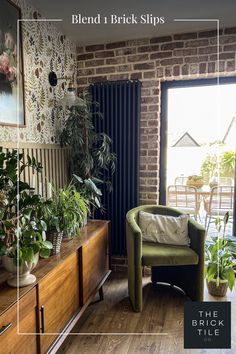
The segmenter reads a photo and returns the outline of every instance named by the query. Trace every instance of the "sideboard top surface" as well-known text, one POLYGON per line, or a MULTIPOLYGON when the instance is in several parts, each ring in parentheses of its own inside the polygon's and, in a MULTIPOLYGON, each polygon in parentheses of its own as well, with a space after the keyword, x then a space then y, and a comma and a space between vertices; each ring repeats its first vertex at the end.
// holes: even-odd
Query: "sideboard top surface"
POLYGON ((9 308, 16 303, 16 301, 27 293, 51 271, 60 264, 68 257, 89 241, 89 239, 93 237, 103 231, 103 229, 107 227, 109 221, 99 220, 91 220, 81 231, 80 235, 76 237, 69 241, 63 241, 62 244, 61 251, 58 255, 52 256, 47 259, 40 259, 39 263, 35 269, 32 273, 36 276, 36 282, 29 286, 21 288, 17 292, 17 288, 12 288, 7 285, 6 281, 10 274, 4 268, 0 267, 0 315, 2 314, 9 308))

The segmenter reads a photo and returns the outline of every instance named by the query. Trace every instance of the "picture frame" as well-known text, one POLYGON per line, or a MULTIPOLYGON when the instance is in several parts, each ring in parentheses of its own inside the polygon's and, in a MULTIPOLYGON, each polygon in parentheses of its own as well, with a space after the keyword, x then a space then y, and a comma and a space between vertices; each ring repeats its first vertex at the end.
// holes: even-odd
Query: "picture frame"
POLYGON ((23 50, 21 21, 19 27, 20 31, 19 36, 20 43, 19 44, 19 52, 17 49, 17 26, 18 20, 22 18, 21 9, 10 0, 1 0, 0 5, 0 125, 9 126, 26 127, 25 118, 25 108, 24 85, 23 50), (18 100, 18 92, 19 94, 19 103, 18 100))

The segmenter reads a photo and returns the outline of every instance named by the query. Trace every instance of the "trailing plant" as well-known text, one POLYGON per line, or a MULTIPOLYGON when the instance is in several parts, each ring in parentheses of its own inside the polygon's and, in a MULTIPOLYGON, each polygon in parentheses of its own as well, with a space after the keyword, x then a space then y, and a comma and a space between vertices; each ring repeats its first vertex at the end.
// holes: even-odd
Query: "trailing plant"
MULTIPOLYGON (((108 177, 104 177, 110 173, 108 172, 114 173, 115 169, 116 157, 112 150, 112 142, 110 137, 104 133, 96 133, 93 120, 102 118, 101 114, 98 110, 98 104, 92 101, 90 96, 86 91, 81 99, 79 105, 70 107, 69 110, 69 116, 66 121, 65 126, 60 136, 60 140, 61 146, 70 146, 71 148, 70 170, 71 176, 76 175, 80 177, 84 181, 90 181, 82 184, 87 185, 91 180, 95 183, 99 180, 106 184, 109 189, 111 185, 108 177)), ((96 202, 95 203, 97 207, 99 207, 96 202)))
POLYGON ((206 258, 207 264, 205 268, 205 276, 208 282, 211 282, 212 280, 216 281, 216 285, 219 286, 221 280, 227 280, 230 290, 232 291, 234 286, 235 280, 234 265, 235 267, 236 263, 234 256, 236 255, 236 242, 229 237, 225 236, 225 232, 229 217, 229 213, 227 212, 222 220, 220 217, 217 218, 215 223, 217 228, 218 233, 218 237, 212 237, 212 239, 206 246, 206 258))

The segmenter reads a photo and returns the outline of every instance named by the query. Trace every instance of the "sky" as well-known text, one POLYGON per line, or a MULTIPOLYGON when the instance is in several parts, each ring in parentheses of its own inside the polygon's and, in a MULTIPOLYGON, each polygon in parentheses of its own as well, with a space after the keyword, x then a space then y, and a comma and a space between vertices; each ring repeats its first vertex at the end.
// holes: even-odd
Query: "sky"
MULTIPOLYGON (((185 132, 188 131, 193 138, 200 144, 222 139, 233 117, 236 117, 236 84, 220 85, 219 89, 216 85, 212 86, 208 86, 190 87, 169 89, 168 94, 168 121, 169 145, 173 142, 185 132)), ((234 127, 236 136, 236 124, 234 127)))

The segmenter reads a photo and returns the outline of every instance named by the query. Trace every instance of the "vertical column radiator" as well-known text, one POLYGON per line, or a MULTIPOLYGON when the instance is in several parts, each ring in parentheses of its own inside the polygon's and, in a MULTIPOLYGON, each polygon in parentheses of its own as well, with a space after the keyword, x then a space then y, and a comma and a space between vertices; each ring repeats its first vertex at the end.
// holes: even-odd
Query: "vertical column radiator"
POLYGON ((106 176, 112 180, 112 186, 113 190, 110 194, 103 188, 103 196, 102 200, 105 210, 104 214, 99 213, 95 217, 111 220, 111 249, 113 255, 124 255, 126 251, 125 224, 125 219, 127 211, 137 206, 139 201, 139 142, 140 120, 141 94, 141 82, 137 80, 131 81, 125 81, 107 82, 97 83, 90 86, 90 90, 93 100, 99 103, 99 111, 103 114, 103 119, 98 118, 94 118, 95 128, 97 132, 105 132, 110 136, 113 142, 112 148, 117 157, 117 163, 116 170, 113 176, 106 176))

